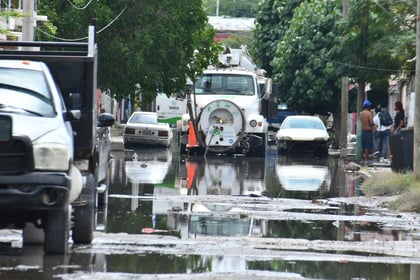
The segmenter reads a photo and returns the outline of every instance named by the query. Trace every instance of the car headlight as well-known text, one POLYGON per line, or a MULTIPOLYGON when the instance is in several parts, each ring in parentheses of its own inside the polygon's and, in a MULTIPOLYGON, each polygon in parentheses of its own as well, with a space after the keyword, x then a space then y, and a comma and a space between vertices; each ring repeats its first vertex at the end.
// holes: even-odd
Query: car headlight
POLYGON ((35 169, 40 170, 68 171, 69 167, 69 153, 68 148, 66 145, 55 143, 42 143, 38 144, 35 144, 33 148, 34 159, 35 169))
POLYGON ((250 126, 252 127, 256 127, 257 125, 257 121, 255 120, 251 120, 249 123, 250 126))

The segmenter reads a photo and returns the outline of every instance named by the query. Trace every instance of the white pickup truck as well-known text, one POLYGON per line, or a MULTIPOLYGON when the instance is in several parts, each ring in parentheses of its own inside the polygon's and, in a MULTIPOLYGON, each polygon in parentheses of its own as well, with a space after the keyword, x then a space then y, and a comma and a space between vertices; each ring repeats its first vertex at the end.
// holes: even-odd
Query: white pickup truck
POLYGON ((44 235, 44 253, 66 253, 69 249, 69 239, 70 233, 74 244, 89 244, 92 240, 95 227, 95 209, 97 202, 98 190, 106 184, 106 170, 109 157, 109 128, 114 122, 113 116, 105 113, 99 115, 96 111, 96 86, 97 52, 94 36, 94 27, 89 29, 89 43, 33 42, 1 41, 0 60, 0 228, 26 229, 30 225, 44 235))

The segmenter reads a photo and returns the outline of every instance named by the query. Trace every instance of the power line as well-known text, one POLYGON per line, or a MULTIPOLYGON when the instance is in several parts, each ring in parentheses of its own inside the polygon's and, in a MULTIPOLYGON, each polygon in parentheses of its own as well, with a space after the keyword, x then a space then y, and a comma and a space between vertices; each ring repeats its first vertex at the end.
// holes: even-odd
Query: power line
POLYGON ((333 60, 328 60, 321 57, 316 57, 319 59, 324 61, 349 67, 349 68, 358 69, 368 70, 386 72, 393 72, 391 73, 399 72, 403 71, 414 72, 414 70, 404 69, 390 69, 382 68, 370 67, 358 65, 351 64, 333 60))
MULTIPOLYGON (((56 40, 74 42, 79 41, 83 41, 89 38, 87 37, 89 36, 81 37, 82 38, 69 39, 58 37, 55 36, 48 33, 37 27, 36 30, 42 33, 47 36, 56 40)), ((119 19, 121 15, 125 12, 128 6, 124 7, 119 14, 105 26, 101 29, 96 32, 96 34, 98 34, 102 32, 111 26, 115 21, 119 19)))
POLYGON ((78 10, 83 10, 87 8, 91 3, 93 0, 91 0, 83 7, 77 7, 71 0, 67 0, 68 3, 70 3, 70 5, 74 8, 78 10))

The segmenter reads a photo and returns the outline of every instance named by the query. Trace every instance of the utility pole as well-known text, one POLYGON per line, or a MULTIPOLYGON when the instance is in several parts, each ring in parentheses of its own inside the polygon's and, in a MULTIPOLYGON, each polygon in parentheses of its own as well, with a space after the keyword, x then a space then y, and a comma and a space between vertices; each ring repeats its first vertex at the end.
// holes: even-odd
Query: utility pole
MULTIPOLYGON (((346 156, 347 154, 347 133, 348 129, 347 125, 348 113, 348 77, 342 77, 341 80, 341 128, 340 139, 341 153, 341 157, 346 156)), ((344 21, 348 20, 350 0, 343 0, 342 15, 344 21)), ((347 36, 344 34, 343 41, 345 41, 347 36)))
POLYGON ((413 153, 413 171, 416 179, 420 181, 420 119, 420 0, 417 0, 416 19, 416 57, 415 80, 415 100, 414 119, 413 144, 414 142, 413 153))
POLYGON ((22 22, 23 22, 22 31, 22 40, 25 41, 33 41, 34 37, 34 1, 36 0, 26 0, 21 2, 23 2, 23 10, 24 16, 22 22))

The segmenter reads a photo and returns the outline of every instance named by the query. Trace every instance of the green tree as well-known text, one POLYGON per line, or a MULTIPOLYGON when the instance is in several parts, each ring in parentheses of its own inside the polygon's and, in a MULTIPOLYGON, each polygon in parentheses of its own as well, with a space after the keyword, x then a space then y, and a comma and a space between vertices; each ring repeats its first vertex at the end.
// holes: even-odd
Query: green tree
MULTIPOLYGON (((337 62, 337 72, 350 77, 358 84, 370 83, 372 90, 369 94, 369 98, 376 104, 386 105, 388 97, 387 93, 388 85, 388 81, 390 77, 399 77, 404 76, 408 77, 414 74, 415 62, 409 62, 415 55, 415 19, 414 12, 416 9, 416 0, 411 0, 402 2, 397 0, 383 1, 370 1, 356 0, 351 2, 351 6, 349 20, 345 28, 346 39, 339 48, 335 58, 337 62)), ((357 111, 354 106, 351 111, 357 111)))
MULTIPOLYGON (((265 69, 272 70, 272 76, 279 82, 283 101, 299 110, 311 113, 321 113, 338 109, 338 77, 343 75, 351 77, 352 81, 362 86, 366 82, 371 84, 371 98, 382 103, 387 99, 388 78, 393 75, 400 78, 402 73, 408 76, 414 74, 415 40, 415 0, 410 0, 403 3, 397 0, 383 1, 369 1, 359 0, 351 1, 349 21, 343 25, 341 17, 341 1, 274 1, 266 0, 261 7, 257 20, 254 44, 254 52, 256 59, 265 69), (341 40, 345 34, 346 40, 341 40)), ((355 111, 356 105, 355 100, 350 100, 351 107, 350 111, 355 111)))
MULTIPOLYGON (((162 92, 171 93, 184 89, 187 77, 193 78, 194 74, 217 58, 218 47, 213 41, 215 31, 207 22, 207 17, 202 8, 200 0, 182 0, 178 1, 164 0, 158 1, 136 0, 104 1, 93 1, 85 7, 85 1, 63 1, 48 0, 39 3, 39 13, 48 15, 50 22, 57 28, 53 38, 83 38, 87 36, 88 25, 95 19, 97 28, 97 39, 99 50, 98 86, 104 89, 108 88, 119 98, 130 95, 134 101, 135 84, 140 83, 143 94, 143 103, 147 104, 155 98, 157 88, 162 92)), ((37 34, 41 40, 51 36, 51 29, 43 30, 42 26, 37 34)))
POLYGON ((288 29, 296 8, 303 2, 308 0, 266 0, 261 3, 255 22, 256 22, 254 33, 254 44, 252 48, 252 51, 258 64, 267 71, 267 75, 271 77, 273 74, 271 63, 276 53, 278 42, 281 41, 288 29))
POLYGON ((339 0, 316 0, 302 3, 296 10, 288 28, 278 45, 277 51, 272 63, 274 81, 279 82, 280 99, 288 104, 289 108, 293 108, 297 111, 313 114, 325 114, 329 112, 337 112, 339 100, 340 87, 339 80, 334 65, 329 59, 339 45, 341 31, 337 23, 341 17, 339 0))

